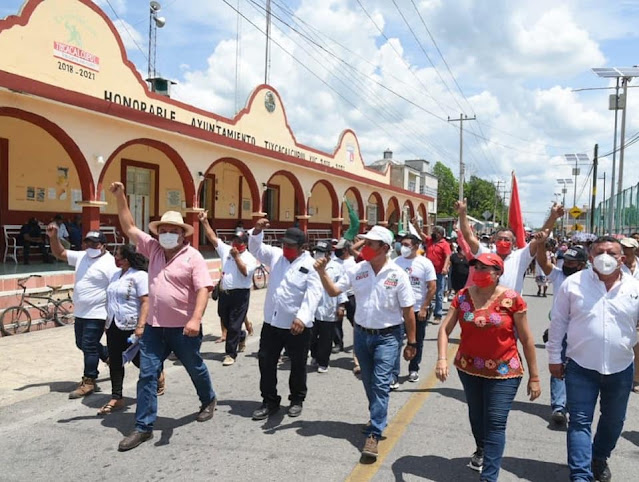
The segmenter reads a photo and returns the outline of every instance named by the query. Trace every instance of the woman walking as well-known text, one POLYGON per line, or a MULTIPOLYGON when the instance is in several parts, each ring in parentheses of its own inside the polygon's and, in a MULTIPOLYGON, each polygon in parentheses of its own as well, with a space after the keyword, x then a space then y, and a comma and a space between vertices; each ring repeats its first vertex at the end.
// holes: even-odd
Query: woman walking
POLYGON ((474 266, 473 279, 475 286, 462 289, 455 297, 438 333, 438 360, 436 366, 436 375, 442 382, 448 378, 447 349, 450 334, 459 321, 461 328, 461 339, 455 362, 466 396, 471 427, 476 444, 476 450, 471 459, 469 467, 481 473, 480 481, 497 481, 505 445, 505 432, 508 415, 524 372, 517 346, 517 335, 521 341, 529 372, 527 391, 531 401, 538 398, 541 392, 534 343, 527 321, 525 301, 517 292, 497 284, 504 268, 503 261, 498 255, 490 253, 481 255, 469 263, 474 266))
MULTIPOLYGON (((107 288, 107 318, 105 326, 110 363, 109 364, 112 389, 111 400, 98 411, 98 415, 106 415, 125 406, 122 394, 124 375, 124 369, 122 355, 129 345, 128 340, 131 335, 141 337, 145 327, 148 310, 148 286, 147 261, 145 257, 135 252, 135 248, 130 245, 124 245, 117 248, 114 256, 116 265, 120 270, 116 272, 107 288)), ((135 365, 139 367, 139 355, 132 360, 135 365)), ((164 377, 162 372, 161 378, 163 386, 164 377)), ((157 384, 159 393, 160 382, 157 384)))

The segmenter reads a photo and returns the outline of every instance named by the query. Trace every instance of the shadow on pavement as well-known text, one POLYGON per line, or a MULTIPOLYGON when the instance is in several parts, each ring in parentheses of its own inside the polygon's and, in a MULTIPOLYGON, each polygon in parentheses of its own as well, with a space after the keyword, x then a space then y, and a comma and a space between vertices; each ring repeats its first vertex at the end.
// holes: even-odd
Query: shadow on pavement
POLYGON ((627 432, 623 432, 622 437, 624 438, 635 445, 639 447, 639 431, 625 431, 627 432))
POLYGON ((549 482, 554 481, 565 481, 570 479, 570 474, 567 465, 544 461, 511 457, 504 457, 502 460, 502 469, 514 474, 524 480, 532 480, 549 482))
MULTIPOLYGON (((354 424, 336 421, 316 420, 307 420, 305 419, 286 424, 278 424, 271 427, 264 427, 264 434, 273 434, 280 431, 287 430, 295 430, 297 434, 306 437, 322 436, 330 438, 346 440, 359 450, 361 449, 365 441, 365 436, 362 432, 363 424, 354 424)), ((280 413, 286 413, 285 410, 280 413)))
POLYGON ((223 400, 219 400, 217 404, 218 407, 229 406, 229 414, 239 416, 246 418, 251 418, 253 412, 261 406, 261 401, 234 400, 230 400, 227 399, 223 400))
POLYGON ((396 481, 404 481, 406 476, 417 477, 438 482, 448 482, 452 481, 459 482, 471 481, 475 482, 478 478, 478 474, 467 466, 470 457, 449 459, 443 457, 428 455, 423 456, 405 456, 401 457, 394 462, 391 467, 396 481))
POLYGON ((50 391, 50 392, 67 393, 73 391, 78 385, 78 381, 58 381, 54 382, 49 382, 35 383, 22 386, 14 389, 14 391, 22 391, 30 389, 39 387, 48 386, 50 391))

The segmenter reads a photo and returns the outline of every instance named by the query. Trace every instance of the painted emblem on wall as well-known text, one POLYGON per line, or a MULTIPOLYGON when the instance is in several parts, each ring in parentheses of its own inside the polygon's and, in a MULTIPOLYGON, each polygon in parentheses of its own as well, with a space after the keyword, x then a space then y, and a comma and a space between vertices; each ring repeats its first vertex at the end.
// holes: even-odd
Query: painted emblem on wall
POLYGON ((347 144, 346 148, 346 152, 347 162, 352 163, 354 162, 355 157, 354 152, 355 154, 355 146, 352 144, 347 144))
POLYGON ((276 105, 274 95, 271 91, 267 91, 265 95, 265 104, 266 110, 270 113, 274 112, 276 105))

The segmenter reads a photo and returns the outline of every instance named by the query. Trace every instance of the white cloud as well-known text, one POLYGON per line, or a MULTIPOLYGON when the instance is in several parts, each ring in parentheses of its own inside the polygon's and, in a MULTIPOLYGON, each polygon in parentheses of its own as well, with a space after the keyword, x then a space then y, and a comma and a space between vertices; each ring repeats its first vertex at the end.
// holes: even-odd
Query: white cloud
POLYGON ((131 25, 123 19, 115 19, 113 23, 119 34, 126 49, 129 50, 147 49, 147 39, 131 25))

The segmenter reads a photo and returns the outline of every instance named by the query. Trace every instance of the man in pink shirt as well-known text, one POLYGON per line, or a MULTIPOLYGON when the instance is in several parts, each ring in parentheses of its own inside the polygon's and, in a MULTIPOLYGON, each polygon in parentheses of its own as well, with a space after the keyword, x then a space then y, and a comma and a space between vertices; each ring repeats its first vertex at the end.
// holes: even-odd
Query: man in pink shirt
POLYGON ((201 405, 196 420, 202 422, 212 419, 215 410, 216 398, 209 373, 200 353, 202 338, 201 321, 213 284, 202 255, 184 240, 194 232, 192 226, 184 223, 180 213, 172 211, 165 212, 160 220, 149 223, 149 230, 158 236, 157 240, 137 227, 128 207, 123 184, 115 181, 110 189, 116 198, 120 223, 123 230, 137 247, 137 251, 149 258, 149 312, 145 329, 140 341, 140 374, 137 389, 136 425, 134 431, 120 442, 119 451, 125 451, 134 448, 152 437, 153 424, 157 417, 157 381, 164 361, 172 351, 183 364, 195 386, 201 405))

